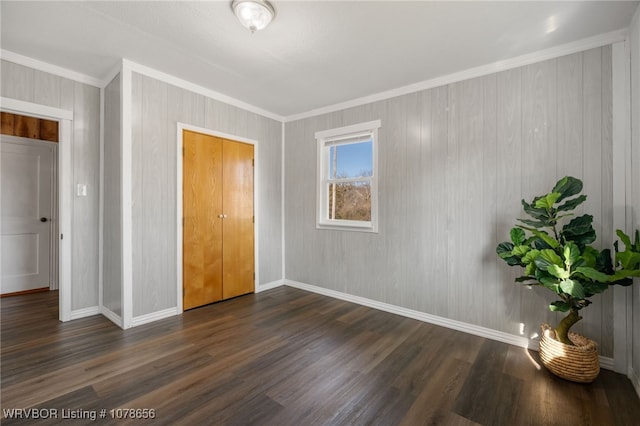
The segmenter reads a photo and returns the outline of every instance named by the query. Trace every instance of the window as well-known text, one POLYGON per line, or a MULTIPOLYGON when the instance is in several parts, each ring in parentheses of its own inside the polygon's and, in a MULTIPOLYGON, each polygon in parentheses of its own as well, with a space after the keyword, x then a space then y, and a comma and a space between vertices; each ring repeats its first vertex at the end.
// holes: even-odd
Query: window
POLYGON ((317 229, 339 229, 359 231, 377 232, 377 132, 380 125, 380 120, 317 132, 315 136, 318 144, 318 196, 317 229))

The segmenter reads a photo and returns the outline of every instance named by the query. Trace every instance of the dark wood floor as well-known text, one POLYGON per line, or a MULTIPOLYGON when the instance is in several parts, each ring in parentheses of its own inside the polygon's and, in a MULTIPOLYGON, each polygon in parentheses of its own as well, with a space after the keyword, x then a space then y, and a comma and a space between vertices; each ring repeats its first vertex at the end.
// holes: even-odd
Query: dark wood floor
POLYGON ((640 424, 640 401, 627 377, 604 370, 592 385, 580 385, 558 379, 536 365, 537 354, 512 346, 292 288, 284 287, 188 311, 181 316, 123 331, 101 316, 59 323, 56 292, 1 298, 1 409, 30 408, 57 409, 58 420, 8 420, 3 410, 2 424, 123 424, 340 425, 363 424, 390 425, 627 425, 640 424), (111 408, 146 408, 155 410, 155 419, 130 421, 111 419, 111 408), (60 418, 71 413, 107 409, 107 418, 71 420, 60 418))

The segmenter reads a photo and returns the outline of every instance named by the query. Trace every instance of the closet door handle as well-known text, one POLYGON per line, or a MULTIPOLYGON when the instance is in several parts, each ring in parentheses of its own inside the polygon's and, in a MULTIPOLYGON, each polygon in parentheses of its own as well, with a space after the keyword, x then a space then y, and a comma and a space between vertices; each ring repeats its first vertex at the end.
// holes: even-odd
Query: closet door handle
POLYGON ((222 218, 221 219, 225 217, 225 215, 221 214, 220 215, 219 213, 218 218, 222 218))

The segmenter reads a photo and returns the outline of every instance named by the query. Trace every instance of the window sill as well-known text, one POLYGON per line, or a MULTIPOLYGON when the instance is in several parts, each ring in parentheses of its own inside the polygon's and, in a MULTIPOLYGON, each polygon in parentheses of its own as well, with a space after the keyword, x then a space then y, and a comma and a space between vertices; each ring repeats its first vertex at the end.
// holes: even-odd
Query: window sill
POLYGON ((357 225, 349 224, 338 224, 316 223, 316 229, 323 230, 331 230, 344 231, 357 232, 378 233, 377 227, 370 223, 366 223, 357 225))

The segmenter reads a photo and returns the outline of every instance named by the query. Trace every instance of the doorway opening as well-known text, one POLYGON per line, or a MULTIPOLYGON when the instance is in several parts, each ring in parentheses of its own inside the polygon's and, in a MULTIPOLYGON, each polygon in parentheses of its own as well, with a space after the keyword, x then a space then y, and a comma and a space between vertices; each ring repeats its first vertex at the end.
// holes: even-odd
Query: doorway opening
MULTIPOLYGON (((15 177, 15 172, 22 170, 16 164, 20 162, 40 169, 36 179, 30 172, 23 172, 22 177, 30 182, 18 182, 19 191, 5 194, 3 187, 0 221, 0 229, 11 221, 4 218, 5 212, 14 219, 20 217, 20 209, 32 202, 27 200, 23 190, 29 187, 40 187, 46 183, 44 177, 48 176, 52 191, 48 207, 49 215, 44 214, 46 209, 37 210, 37 214, 28 214, 36 223, 31 224, 32 230, 49 228, 48 244, 43 244, 42 240, 47 238, 25 229, 13 234, 3 235, 0 247, 3 259, 0 272, 5 287, 5 275, 21 272, 28 276, 33 276, 35 271, 41 272, 48 269, 49 289, 58 289, 59 319, 63 321, 71 320, 71 177, 72 173, 71 158, 71 135, 73 112, 9 98, 0 97, 2 120, 2 147, 10 146, 11 154, 5 153, 0 154, 3 178, 2 186, 5 187, 5 172, 15 177), (39 259, 19 256, 12 252, 15 258, 10 259, 7 255, 7 242, 9 247, 17 247, 24 253, 34 253, 36 248, 48 247, 49 263, 41 263, 39 259), (55 149, 51 149, 53 159, 47 169, 46 153, 35 154, 42 146, 46 152, 48 144, 56 145, 55 149), (28 146, 26 153, 14 148, 28 146), (17 161, 7 166, 12 155, 17 161), (38 139, 49 140, 44 143, 38 139)), ((24 290, 29 291, 48 288, 43 286, 24 290)), ((14 293, 8 288, 7 293, 14 293)))

